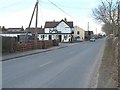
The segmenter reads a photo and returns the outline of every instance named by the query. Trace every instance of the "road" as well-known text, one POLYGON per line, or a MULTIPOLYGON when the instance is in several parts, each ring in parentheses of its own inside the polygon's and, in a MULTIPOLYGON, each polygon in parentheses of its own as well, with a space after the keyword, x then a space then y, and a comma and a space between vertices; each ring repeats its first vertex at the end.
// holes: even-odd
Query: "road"
POLYGON ((3 69, 2 77, 3 81, 2 84, 3 88, 88 88, 92 74, 92 73, 96 67, 96 65, 99 61, 102 55, 103 51, 102 49, 103 49, 105 43, 105 39, 100 39, 95 42, 89 42, 89 41, 78 43, 73 45, 69 45, 68 47, 51 51, 41 53, 33 55, 23 57, 14 59, 8 61, 4 61, 2 64, 2 71, 3 69))

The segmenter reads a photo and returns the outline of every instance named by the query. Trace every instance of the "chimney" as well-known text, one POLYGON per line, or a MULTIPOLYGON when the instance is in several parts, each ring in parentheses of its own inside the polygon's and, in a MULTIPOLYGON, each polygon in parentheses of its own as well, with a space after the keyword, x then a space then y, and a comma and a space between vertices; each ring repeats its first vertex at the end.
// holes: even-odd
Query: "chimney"
POLYGON ((22 25, 21 27, 21 31, 24 31, 24 29, 22 25))
POLYGON ((42 24, 41 27, 42 29, 42 24))
POLYGON ((0 27, 0 31, 2 31, 1 25, 0 27))
POLYGON ((67 21, 66 17, 65 16, 64 21, 67 21))

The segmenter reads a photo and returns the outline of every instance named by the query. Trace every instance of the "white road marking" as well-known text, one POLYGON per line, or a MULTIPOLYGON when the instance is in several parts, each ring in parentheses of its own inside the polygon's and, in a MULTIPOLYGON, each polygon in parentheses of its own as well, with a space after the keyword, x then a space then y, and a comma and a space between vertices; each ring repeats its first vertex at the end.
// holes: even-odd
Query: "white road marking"
POLYGON ((43 67, 53 62, 51 61, 48 62, 41 65, 39 66, 42 67, 43 67))

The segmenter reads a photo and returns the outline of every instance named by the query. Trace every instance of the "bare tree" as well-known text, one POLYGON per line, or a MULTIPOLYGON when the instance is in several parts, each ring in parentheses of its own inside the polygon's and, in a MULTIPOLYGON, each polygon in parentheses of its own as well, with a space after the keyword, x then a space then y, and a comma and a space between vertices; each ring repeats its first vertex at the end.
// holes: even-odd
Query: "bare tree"
POLYGON ((118 0, 103 0, 105 1, 102 0, 100 1, 101 3, 98 7, 93 10, 93 15, 96 20, 100 22, 102 22, 106 25, 103 25, 104 30, 102 30, 108 33, 109 31, 109 35, 111 33, 116 34, 117 26, 117 19, 118 15, 117 17, 118 13, 118 9, 117 11, 118 4, 118 0), (109 25, 109 28, 110 26, 112 30, 107 29, 108 25, 109 25), (105 30, 106 27, 107 30, 105 30))
POLYGON ((107 23, 102 26, 102 31, 106 33, 108 35, 113 32, 112 27, 109 23, 107 23))

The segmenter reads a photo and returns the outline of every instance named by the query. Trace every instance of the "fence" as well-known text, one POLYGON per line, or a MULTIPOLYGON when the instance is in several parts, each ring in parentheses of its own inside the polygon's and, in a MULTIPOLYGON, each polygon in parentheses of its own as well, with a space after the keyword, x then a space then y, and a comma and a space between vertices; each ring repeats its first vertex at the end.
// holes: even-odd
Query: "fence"
POLYGON ((17 44, 17 39, 14 37, 2 37, 2 53, 11 53, 16 51, 16 47, 17 45, 16 42, 17 44))
MULTIPOLYGON (((9 53, 16 52, 21 51, 19 52, 31 50, 35 49, 35 45, 36 45, 34 41, 33 40, 26 42, 19 42, 18 43, 17 38, 5 37, 3 37, 2 40, 2 53, 9 53)), ((54 40, 50 40, 40 41, 38 39, 37 44, 37 49, 44 49, 49 48, 53 46, 58 46, 58 42, 54 40)))

